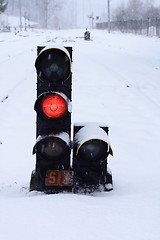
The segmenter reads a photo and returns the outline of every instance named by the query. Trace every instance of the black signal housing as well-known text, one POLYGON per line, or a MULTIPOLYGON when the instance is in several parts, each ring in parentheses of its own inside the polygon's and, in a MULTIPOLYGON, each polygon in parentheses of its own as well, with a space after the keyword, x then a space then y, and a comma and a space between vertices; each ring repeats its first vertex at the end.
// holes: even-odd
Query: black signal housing
POLYGON ((51 193, 55 193, 63 191, 71 191, 72 179, 73 173, 70 166, 71 148, 71 123, 72 79, 71 65, 72 61, 72 47, 60 47, 54 46, 39 46, 37 49, 37 56, 35 64, 37 75, 37 99, 34 108, 37 114, 36 133, 37 140, 33 149, 33 154, 36 154, 36 165, 35 170, 32 174, 31 179, 30 190, 36 190, 51 193))

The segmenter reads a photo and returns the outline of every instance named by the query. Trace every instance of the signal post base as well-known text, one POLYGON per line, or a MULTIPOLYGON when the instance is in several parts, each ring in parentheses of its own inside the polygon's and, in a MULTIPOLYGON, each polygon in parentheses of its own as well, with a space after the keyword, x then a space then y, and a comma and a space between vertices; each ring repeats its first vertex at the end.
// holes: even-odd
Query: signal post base
POLYGON ((47 170, 46 172, 45 179, 43 182, 42 179, 39 173, 35 171, 32 172, 31 176, 30 187, 30 191, 40 191, 49 194, 54 194, 64 192, 72 192, 73 184, 73 171, 71 170, 47 170))
POLYGON ((78 179, 74 176, 74 171, 72 170, 50 170, 46 171, 46 174, 45 183, 41 182, 38 172, 34 171, 32 171, 30 185, 29 191, 39 191, 43 192, 47 194, 54 194, 66 192, 75 193, 86 194, 90 194, 94 192, 108 192, 113 190, 113 186, 112 177, 111 173, 106 172, 108 173, 107 174, 104 179, 104 181, 98 184, 85 183, 81 184, 78 179))

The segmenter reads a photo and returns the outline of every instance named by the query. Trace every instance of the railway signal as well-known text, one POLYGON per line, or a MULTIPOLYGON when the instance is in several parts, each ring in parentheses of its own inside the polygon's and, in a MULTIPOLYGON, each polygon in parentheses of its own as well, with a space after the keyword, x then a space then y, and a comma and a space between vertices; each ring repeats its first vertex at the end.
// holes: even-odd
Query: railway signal
POLYGON ((107 159, 109 155, 114 155, 108 138, 108 133, 109 129, 108 126, 103 125, 91 124, 87 123, 86 125, 76 124, 74 127, 74 139, 73 158, 74 180, 74 192, 93 192, 97 190, 102 191, 109 191, 113 189, 112 180, 112 175, 107 166, 107 159))
POLYGON ((34 106, 37 118, 36 125, 36 142, 33 148, 33 152, 36 156, 36 163, 35 170, 31 173, 30 191, 34 190, 41 191, 48 193, 58 193, 64 191, 89 193, 96 191, 109 191, 113 189, 112 179, 112 175, 108 167, 108 155, 114 155, 108 138, 109 127, 104 124, 86 123, 88 124, 74 124, 73 131, 73 141, 71 134, 71 112, 72 90, 72 74, 71 70, 72 56, 72 47, 62 47, 50 46, 48 47, 38 47, 37 52, 38 53, 35 63, 37 75, 37 99, 34 106), (71 154, 72 149, 73 147, 73 154, 71 154))
POLYGON ((73 172, 70 167, 71 139, 71 99, 72 75, 71 71, 72 53, 72 48, 70 47, 66 48, 62 47, 49 46, 51 47, 38 47, 38 55, 35 64, 37 75, 37 99, 34 108, 37 114, 36 136, 37 138, 36 143, 33 149, 33 154, 36 154, 36 165, 35 169, 32 173, 30 185, 30 190, 34 190, 43 191, 49 193, 53 193, 60 192, 65 190, 70 191, 72 183, 73 172))

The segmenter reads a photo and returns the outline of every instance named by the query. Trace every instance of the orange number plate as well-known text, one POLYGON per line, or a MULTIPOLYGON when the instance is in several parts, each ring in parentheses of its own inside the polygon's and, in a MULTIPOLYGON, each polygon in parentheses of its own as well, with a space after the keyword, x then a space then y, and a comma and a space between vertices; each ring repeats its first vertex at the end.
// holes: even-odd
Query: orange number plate
POLYGON ((69 170, 49 170, 46 172, 45 185, 48 186, 72 186, 73 184, 73 171, 69 170))

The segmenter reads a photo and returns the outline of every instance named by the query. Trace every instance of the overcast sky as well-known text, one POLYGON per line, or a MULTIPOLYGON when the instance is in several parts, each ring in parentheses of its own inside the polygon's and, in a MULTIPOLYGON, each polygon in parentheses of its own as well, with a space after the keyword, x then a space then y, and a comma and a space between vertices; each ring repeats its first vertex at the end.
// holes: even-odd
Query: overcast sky
MULTIPOLYGON (((107 12, 108 0, 70 0, 74 5, 74 9, 78 9, 76 10, 74 10, 76 16, 75 17, 76 20, 78 25, 81 27, 86 28, 84 27, 89 27, 89 23, 88 14, 89 16, 92 12, 94 15, 94 17, 98 16, 102 16, 102 12, 105 15, 107 15, 107 12)), ((110 0, 111 15, 112 15, 112 11, 123 2, 124 3, 126 3, 130 0, 110 0)), ((160 0, 150 0, 151 2, 155 2, 156 5, 160 5, 160 0)), ((150 1, 148 0, 142 0, 145 1, 150 1)))
MULTIPOLYGON (((103 14, 107 14, 107 12, 108 0, 71 0, 74 4, 75 9, 77 9, 78 10, 74 12, 77 12, 76 19, 77 17, 77 24, 82 26, 85 27, 89 27, 89 23, 88 14, 89 16, 92 12, 94 15, 95 16, 101 16, 103 12, 103 14)), ((111 10, 115 8, 117 6, 122 2, 126 2, 129 0, 110 0, 110 4, 111 10)))

